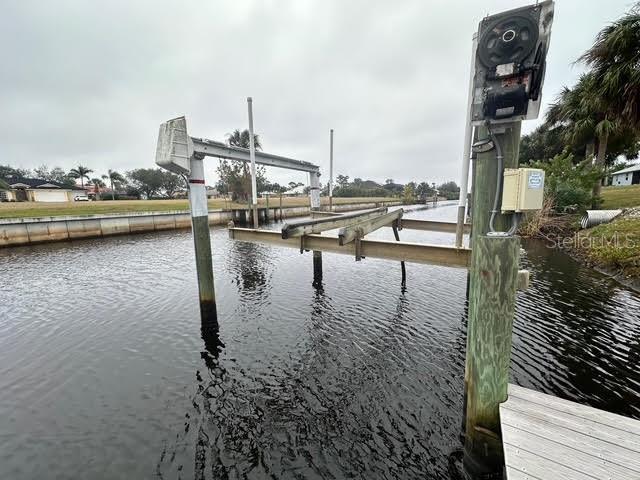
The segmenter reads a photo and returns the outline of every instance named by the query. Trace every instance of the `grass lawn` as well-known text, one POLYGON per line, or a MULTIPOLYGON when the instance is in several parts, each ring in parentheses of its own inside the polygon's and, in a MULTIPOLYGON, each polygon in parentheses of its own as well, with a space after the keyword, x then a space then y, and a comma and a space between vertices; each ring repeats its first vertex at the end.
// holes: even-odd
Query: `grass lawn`
MULTIPOLYGON (((138 212, 157 212, 189 209, 187 199, 169 199, 167 200, 129 200, 78 202, 8 202, 0 203, 0 218, 42 217, 55 216, 103 214, 138 212)), ((398 201, 398 198, 370 197, 361 197, 357 198, 333 198, 334 204, 364 203, 387 201, 398 201)), ((208 202, 210 209, 242 208, 248 205, 235 203, 221 199, 213 199, 208 202)), ((291 198, 283 198, 283 206, 309 206, 309 197, 293 197, 291 198)), ((279 207, 279 198, 270 198, 269 207, 279 207)), ((323 205, 328 205, 328 198, 324 197, 320 200, 323 205)), ((259 199, 260 206, 266 206, 266 199, 259 199)))
POLYGON ((640 283, 640 218, 622 218, 609 223, 600 225, 580 232, 580 238, 579 247, 588 258, 595 263, 606 268, 620 272, 624 277, 634 279, 640 283))
POLYGON ((603 200, 602 209, 614 209, 640 206, 640 185, 632 185, 630 186, 621 186, 615 187, 611 186, 602 188, 601 196, 603 200))

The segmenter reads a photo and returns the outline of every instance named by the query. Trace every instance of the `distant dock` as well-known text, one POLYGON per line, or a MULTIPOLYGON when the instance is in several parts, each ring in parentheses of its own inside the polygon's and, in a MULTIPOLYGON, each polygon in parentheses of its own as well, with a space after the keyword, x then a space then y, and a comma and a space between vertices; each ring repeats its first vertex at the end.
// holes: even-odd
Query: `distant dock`
POLYGON ((507 480, 585 480, 640 480, 640 421, 607 412, 514 385, 509 385, 509 399, 500 406, 500 415, 507 480))

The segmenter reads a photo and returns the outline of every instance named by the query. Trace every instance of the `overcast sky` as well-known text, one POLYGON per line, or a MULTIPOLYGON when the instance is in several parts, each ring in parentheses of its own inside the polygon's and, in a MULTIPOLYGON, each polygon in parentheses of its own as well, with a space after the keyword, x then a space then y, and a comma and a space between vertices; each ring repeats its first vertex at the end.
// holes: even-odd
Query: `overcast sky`
MULTIPOLYGON (((186 114, 190 135, 221 140, 234 128, 247 128, 246 96, 254 96, 255 133, 261 134, 264 150, 320 164, 323 184, 328 180, 329 128, 335 128, 335 173, 381 181, 388 177, 400 182, 458 180, 462 148, 472 34, 482 16, 529 3, 515 0, 304 1, 164 1, 112 0, 107 2, 6 0, 0 18, 0 48, 3 66, 0 78, 0 163, 29 168, 45 163, 67 169, 81 163, 101 174, 110 168, 122 171, 142 167, 153 167, 158 124, 176 116, 186 114)), ((598 30, 621 15, 634 3, 628 0, 557 0, 543 99, 546 105, 565 84, 571 85, 583 69, 573 61, 590 46, 598 30)), ((267 175, 280 183, 305 180, 305 174, 273 169, 267 175)), ((206 159, 207 181, 214 182, 217 159, 206 159)), ((538 123, 530 120, 523 125, 523 132, 531 131, 538 123)))

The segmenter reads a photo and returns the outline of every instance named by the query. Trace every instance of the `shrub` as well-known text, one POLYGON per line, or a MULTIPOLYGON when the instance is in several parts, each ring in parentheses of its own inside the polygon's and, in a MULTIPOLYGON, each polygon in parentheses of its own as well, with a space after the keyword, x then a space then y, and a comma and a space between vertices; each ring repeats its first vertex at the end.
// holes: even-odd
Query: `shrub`
POLYGON ((574 156, 570 154, 561 154, 556 156, 548 162, 537 161, 530 165, 535 168, 542 168, 545 172, 545 196, 554 199, 553 209, 557 211, 563 211, 571 207, 576 207, 579 211, 590 207, 593 202, 592 190, 593 186, 602 175, 602 171, 587 160, 574 165, 574 156))

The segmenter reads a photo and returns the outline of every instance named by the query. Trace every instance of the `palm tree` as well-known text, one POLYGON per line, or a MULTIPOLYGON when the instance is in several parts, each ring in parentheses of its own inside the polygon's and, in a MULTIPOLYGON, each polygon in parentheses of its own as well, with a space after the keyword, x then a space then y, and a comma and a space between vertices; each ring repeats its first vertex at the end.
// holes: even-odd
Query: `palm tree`
POLYGON ((95 194, 95 199, 98 200, 100 199, 100 188, 104 188, 105 187, 105 183, 99 178, 91 178, 90 183, 94 186, 95 194))
POLYGON ((84 179, 89 180, 89 174, 94 172, 90 169, 79 164, 78 167, 71 169, 69 173, 69 176, 76 179, 80 179, 82 188, 84 188, 84 179))
MULTIPOLYGON (((617 118, 611 114, 606 99, 602 96, 595 77, 591 72, 581 76, 577 84, 572 88, 565 87, 547 113, 547 123, 551 125, 563 125, 565 129, 565 140, 571 145, 586 145, 585 158, 592 158, 592 163, 601 169, 605 167, 608 143, 611 136, 625 132, 617 118), (594 158, 596 143, 597 151, 594 158)), ((601 184, 600 178, 594 185, 593 190, 594 201, 600 196, 601 184)))
POLYGON ((107 175, 102 175, 102 179, 109 179, 112 196, 112 200, 115 200, 114 184, 116 185, 124 183, 125 179, 119 172, 109 169, 107 175))
POLYGON ((606 99, 608 108, 613 115, 636 129, 640 127, 640 59, 640 1, 624 16, 599 32, 592 47, 578 59, 592 68, 593 75, 602 95, 606 99))

